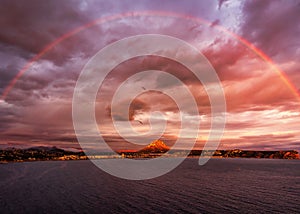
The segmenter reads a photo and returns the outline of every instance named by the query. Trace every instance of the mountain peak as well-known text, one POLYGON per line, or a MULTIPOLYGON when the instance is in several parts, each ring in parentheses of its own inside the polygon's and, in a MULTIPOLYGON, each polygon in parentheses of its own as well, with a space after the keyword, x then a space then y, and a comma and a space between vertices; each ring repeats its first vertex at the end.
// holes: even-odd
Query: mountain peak
POLYGON ((151 143, 141 150, 138 152, 149 153, 164 153, 168 151, 170 149, 163 141, 159 140, 156 140, 152 142, 151 143))

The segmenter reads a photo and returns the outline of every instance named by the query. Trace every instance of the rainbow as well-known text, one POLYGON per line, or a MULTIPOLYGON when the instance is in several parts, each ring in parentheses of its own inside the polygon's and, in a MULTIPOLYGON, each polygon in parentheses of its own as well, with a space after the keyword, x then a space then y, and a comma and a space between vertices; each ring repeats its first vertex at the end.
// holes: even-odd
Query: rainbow
POLYGON ((74 29, 63 35, 52 42, 42 49, 42 51, 37 54, 26 63, 17 74, 10 82, 3 92, 1 96, 1 100, 5 100, 7 96, 14 86, 20 77, 32 66, 34 62, 38 60, 45 54, 61 42, 69 38, 86 29, 96 25, 101 24, 123 18, 131 17, 135 17, 146 16, 151 17, 156 16, 178 18, 192 21, 196 23, 206 24, 204 25, 212 26, 234 38, 251 50, 258 56, 262 59, 279 75, 282 80, 289 88, 297 98, 300 102, 300 95, 297 89, 290 81, 285 73, 274 64, 270 57, 267 56, 263 51, 256 47, 246 39, 228 30, 224 27, 220 25, 212 23, 206 20, 188 15, 162 11, 137 11, 135 12, 128 12, 100 18, 81 26, 74 29))

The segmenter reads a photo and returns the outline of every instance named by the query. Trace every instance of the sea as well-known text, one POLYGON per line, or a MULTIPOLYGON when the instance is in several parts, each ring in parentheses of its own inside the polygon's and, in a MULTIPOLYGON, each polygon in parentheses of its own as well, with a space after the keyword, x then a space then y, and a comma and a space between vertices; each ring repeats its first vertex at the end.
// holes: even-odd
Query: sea
POLYGON ((123 213, 300 213, 300 160, 248 159, 211 159, 205 166, 198 166, 198 158, 187 158, 182 164, 172 171, 162 176, 153 179, 136 181, 120 179, 100 170, 90 160, 72 161, 46 161, 0 164, 0 213, 123 213))

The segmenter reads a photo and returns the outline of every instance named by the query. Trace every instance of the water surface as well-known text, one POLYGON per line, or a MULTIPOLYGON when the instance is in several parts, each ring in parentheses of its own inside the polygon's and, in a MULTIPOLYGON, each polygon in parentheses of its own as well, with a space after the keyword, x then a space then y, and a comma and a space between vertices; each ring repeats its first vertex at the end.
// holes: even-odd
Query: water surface
POLYGON ((100 170, 89 161, 53 161, 0 164, 0 213, 159 213, 222 213, 226 212, 235 213, 262 213, 269 212, 300 213, 300 160, 241 159, 212 159, 204 166, 197 165, 198 159, 188 158, 181 165, 171 172, 158 178, 142 181, 132 181, 116 178, 100 170))

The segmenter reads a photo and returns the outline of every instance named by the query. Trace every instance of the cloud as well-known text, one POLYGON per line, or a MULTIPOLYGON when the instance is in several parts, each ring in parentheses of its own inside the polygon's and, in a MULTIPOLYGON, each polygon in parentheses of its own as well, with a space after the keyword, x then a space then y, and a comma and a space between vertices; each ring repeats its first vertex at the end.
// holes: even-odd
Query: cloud
POLYGON ((14 46, 32 53, 37 53, 44 47, 58 37, 77 26, 81 25, 88 21, 86 17, 80 14, 75 2, 71 5, 69 0, 64 2, 58 1, 43 2, 36 0, 30 0, 30 3, 5 0, 1 2, 1 7, 0 11, 1 15, 1 29, 6 29, 0 33, 0 41, 5 44, 14 46))
POLYGON ((243 22, 240 30, 243 36, 252 42, 270 56, 272 57, 279 56, 280 58, 289 59, 298 55, 297 50, 300 44, 298 37, 300 33, 300 12, 299 14, 300 5, 298 1, 287 1, 289 2, 278 1, 274 2, 269 0, 265 1, 254 0, 256 1, 245 1, 243 8, 243 22))
MULTIPOLYGON (((205 49, 204 49, 203 53, 208 59, 218 74, 220 79, 223 81, 237 79, 246 78, 250 77, 255 74, 248 72, 244 72, 242 73, 240 69, 235 66, 239 61, 246 57, 246 56, 250 51, 244 46, 242 44, 232 40, 232 39, 228 40, 224 40, 220 38, 216 38, 212 44, 205 49)), ((252 58, 248 57, 246 58, 249 60, 252 58)))
MULTIPOLYGON (((227 133, 224 145, 236 145, 246 148, 267 146, 274 148, 284 147, 284 141, 287 148, 296 145, 298 136, 298 104, 290 90, 283 81, 268 65, 249 49, 223 32, 214 27, 222 23, 228 29, 239 33, 268 54, 279 66, 290 74, 295 83, 299 85, 300 77, 298 70, 299 44, 297 36, 299 32, 299 3, 291 0, 287 3, 266 1, 247 1, 238 4, 232 1, 163 1, 136 1, 132 0, 116 1, 59 1, 43 2, 36 0, 22 2, 3 0, 1 4, 0 35, 0 93, 30 59, 51 43, 69 31, 99 18, 131 11, 155 10, 186 14, 209 20, 213 24, 207 25, 189 20, 164 16, 131 16, 96 25, 78 33, 56 45, 33 64, 18 81, 5 100, 0 103, 0 129, 1 143, 6 142, 11 145, 25 145, 53 144, 74 147, 75 135, 72 124, 72 96, 76 81, 83 67, 93 55, 106 45, 128 36, 146 33, 159 33, 183 39, 199 49, 213 65, 224 87, 229 117, 226 129, 227 133), (285 123, 284 129, 290 129, 291 133, 287 134, 273 133, 273 130, 280 131, 276 123, 285 123), (261 141, 263 145, 257 145, 255 141, 261 141), (254 131, 258 137, 254 138, 254 131)), ((131 91, 130 84, 145 88, 145 92, 133 101, 129 112, 125 112, 121 99, 117 110, 118 121, 142 119, 143 125, 131 123, 138 130, 143 131, 147 129, 149 115, 153 110, 162 111, 169 120, 166 132, 163 137, 165 141, 172 142, 180 130, 178 107, 171 99, 162 93, 154 92, 146 92, 148 86, 153 85, 164 92, 173 91, 177 92, 181 102, 186 108, 184 113, 190 126, 189 134, 196 129, 197 121, 201 120, 201 139, 202 144, 210 128, 211 112, 209 98, 201 83, 183 66, 171 60, 153 56, 134 58, 120 64, 107 76, 98 93, 96 107, 96 116, 107 141, 117 148, 126 148, 128 144, 123 144, 123 140, 113 129, 109 112, 111 99, 118 86, 130 76, 142 70, 160 70, 171 73, 181 80, 189 88, 197 103, 200 116, 193 115, 190 110, 191 107, 186 97, 180 94, 182 88, 160 75, 149 75, 130 83, 124 91, 129 96, 131 91)), ((187 52, 181 55, 186 60, 193 60, 187 52)), ((215 83, 209 82, 211 90, 215 83)))
POLYGON ((219 0, 218 5, 218 6, 219 11, 224 3, 228 2, 228 0, 219 0))

